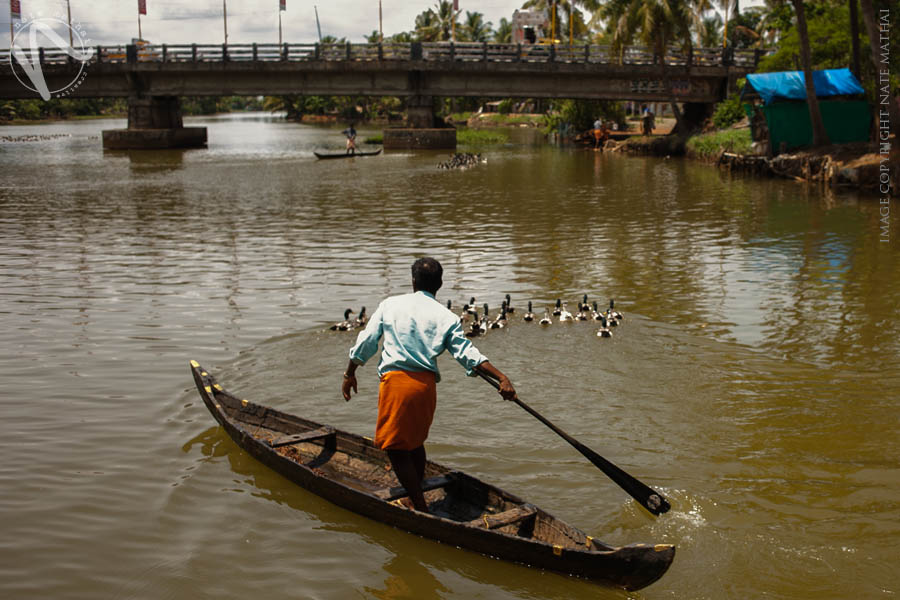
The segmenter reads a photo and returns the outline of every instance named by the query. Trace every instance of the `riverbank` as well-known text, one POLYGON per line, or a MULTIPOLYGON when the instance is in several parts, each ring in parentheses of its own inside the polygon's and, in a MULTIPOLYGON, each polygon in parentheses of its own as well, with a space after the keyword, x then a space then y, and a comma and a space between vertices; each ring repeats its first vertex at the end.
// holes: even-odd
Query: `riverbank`
MULTIPOLYGON (((715 165, 730 171, 785 178, 808 182, 818 182, 834 186, 857 188, 865 191, 881 193, 886 175, 892 183, 900 181, 900 149, 894 139, 891 143, 892 153, 888 158, 880 154, 878 144, 870 141, 799 150, 769 158, 756 152, 747 127, 739 126, 685 137, 673 135, 635 136, 611 145, 610 150, 634 154, 664 156, 681 156, 715 165)), ((900 196, 900 186, 894 184, 890 192, 893 197, 900 196)))

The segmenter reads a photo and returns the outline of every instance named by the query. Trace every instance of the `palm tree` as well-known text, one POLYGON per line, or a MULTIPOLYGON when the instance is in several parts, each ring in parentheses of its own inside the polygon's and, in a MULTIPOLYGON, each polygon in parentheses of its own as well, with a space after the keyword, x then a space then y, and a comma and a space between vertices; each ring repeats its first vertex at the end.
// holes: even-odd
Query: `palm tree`
POLYGON ((817 147, 826 145, 830 143, 822 118, 816 94, 813 78, 813 72, 811 64, 810 48, 803 0, 791 0, 795 10, 797 22, 796 24, 800 42, 801 63, 803 67, 807 99, 812 125, 813 145, 817 147))
POLYGON ((700 21, 697 32, 697 43, 702 48, 714 48, 722 45, 723 37, 723 18, 717 13, 713 13, 713 15, 704 17, 700 21))
POLYGON ((601 8, 601 4, 600 0, 527 0, 523 3, 522 8, 535 11, 544 11, 548 16, 548 22, 550 18, 555 19, 556 32, 547 32, 550 39, 561 39, 568 36, 561 34, 561 16, 566 16, 571 14, 576 15, 583 23, 582 11, 593 13, 601 8), (555 17, 551 14, 555 11, 555 17))
POLYGON ((676 131, 681 131, 684 126, 681 111, 674 96, 665 59, 666 52, 670 45, 677 43, 689 48, 691 42, 690 25, 693 14, 687 0, 612 0, 604 6, 605 16, 610 19, 610 26, 613 30, 612 43, 613 51, 619 53, 620 57, 625 47, 637 38, 653 49, 655 55, 660 62, 661 74, 676 121, 676 131))
POLYGON ((499 43, 512 43, 512 23, 505 18, 501 18, 498 27, 494 32, 493 41, 499 43))
POLYGON ((486 42, 491 35, 492 31, 492 23, 484 21, 483 14, 479 12, 472 12, 466 11, 466 17, 462 26, 463 38, 469 41, 476 42, 486 42))
POLYGON ((435 7, 427 10, 416 17, 415 30, 421 41, 447 41, 451 40, 455 22, 458 26, 459 11, 454 11, 452 2, 448 0, 439 0, 435 7))

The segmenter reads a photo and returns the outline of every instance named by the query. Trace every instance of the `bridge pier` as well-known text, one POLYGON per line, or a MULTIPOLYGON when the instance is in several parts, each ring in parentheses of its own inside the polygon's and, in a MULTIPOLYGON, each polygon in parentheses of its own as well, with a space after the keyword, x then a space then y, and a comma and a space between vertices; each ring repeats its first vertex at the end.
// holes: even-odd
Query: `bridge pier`
POLYGON ((133 96, 128 98, 128 129, 106 130, 102 131, 103 148, 120 150, 141 149, 157 149, 199 147, 205 147, 207 142, 207 129, 203 127, 184 127, 182 117, 179 98, 175 96, 161 96, 141 97, 133 96))
POLYGON ((436 127, 436 121, 433 109, 433 96, 416 95, 409 98, 407 105, 407 126, 403 128, 391 128, 383 130, 383 148, 388 149, 445 149, 454 150, 456 146, 456 129, 452 127, 436 127))

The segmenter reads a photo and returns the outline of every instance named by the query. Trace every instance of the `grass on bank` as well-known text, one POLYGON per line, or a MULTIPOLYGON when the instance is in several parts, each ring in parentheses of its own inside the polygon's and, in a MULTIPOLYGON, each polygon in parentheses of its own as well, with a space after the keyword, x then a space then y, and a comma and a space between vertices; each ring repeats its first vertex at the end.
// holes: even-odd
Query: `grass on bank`
POLYGON ((471 129, 465 128, 457 130, 457 143, 465 145, 479 145, 502 144, 507 143, 509 139, 508 133, 502 130, 484 129, 471 129))
POLYGON ((692 137, 688 140, 686 146, 689 153, 702 158, 714 158, 723 150, 738 154, 750 154, 752 141, 750 131, 747 127, 742 129, 727 129, 699 135, 692 137))

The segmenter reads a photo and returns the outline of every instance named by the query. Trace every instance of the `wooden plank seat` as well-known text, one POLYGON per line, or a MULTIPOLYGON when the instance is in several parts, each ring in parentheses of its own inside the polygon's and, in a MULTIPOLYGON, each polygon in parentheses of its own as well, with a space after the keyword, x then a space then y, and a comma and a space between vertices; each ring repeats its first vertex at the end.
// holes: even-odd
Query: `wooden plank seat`
POLYGON ((494 514, 484 514, 480 518, 469 521, 467 525, 484 528, 491 530, 522 521, 531 516, 536 514, 537 510, 534 506, 526 504, 503 512, 494 514))
POLYGON ((308 442, 335 435, 335 429, 329 426, 325 426, 320 428, 302 433, 284 436, 267 442, 270 447, 275 448, 304 442, 308 442))
MULTIPOLYGON (((421 486, 424 492, 444 487, 454 481, 454 473, 448 473, 445 475, 437 476, 424 479, 421 486)), ((389 502, 407 496, 408 494, 404 487, 400 486, 384 488, 371 493, 383 500, 389 502)))

